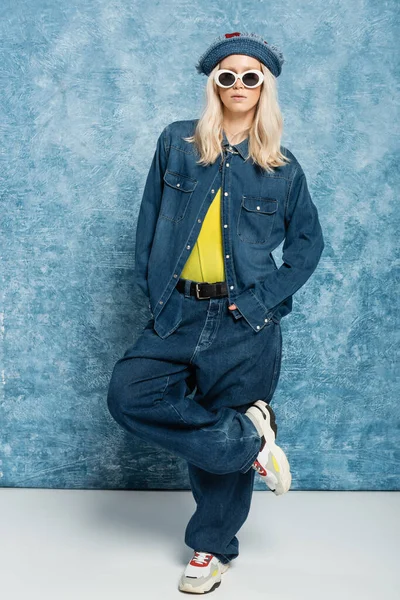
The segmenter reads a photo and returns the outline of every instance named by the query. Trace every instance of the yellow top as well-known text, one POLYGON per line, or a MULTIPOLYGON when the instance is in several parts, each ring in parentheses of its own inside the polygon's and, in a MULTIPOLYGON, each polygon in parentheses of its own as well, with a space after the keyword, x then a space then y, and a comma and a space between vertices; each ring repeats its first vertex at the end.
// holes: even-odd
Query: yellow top
POLYGON ((214 282, 225 281, 225 273, 223 255, 222 233, 221 226, 221 188, 219 188, 206 214, 205 218, 196 242, 185 264, 180 276, 183 278, 201 282, 214 282))

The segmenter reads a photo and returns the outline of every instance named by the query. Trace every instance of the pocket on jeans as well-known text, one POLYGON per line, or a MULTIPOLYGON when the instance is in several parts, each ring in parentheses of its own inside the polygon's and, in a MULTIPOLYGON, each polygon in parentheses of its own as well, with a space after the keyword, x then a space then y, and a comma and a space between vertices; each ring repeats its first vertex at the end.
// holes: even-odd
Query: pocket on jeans
POLYGON ((282 335, 280 323, 274 322, 275 332, 275 342, 274 363, 270 389, 267 397, 267 401, 270 401, 274 393, 277 386, 280 374, 281 369, 282 353, 282 335))

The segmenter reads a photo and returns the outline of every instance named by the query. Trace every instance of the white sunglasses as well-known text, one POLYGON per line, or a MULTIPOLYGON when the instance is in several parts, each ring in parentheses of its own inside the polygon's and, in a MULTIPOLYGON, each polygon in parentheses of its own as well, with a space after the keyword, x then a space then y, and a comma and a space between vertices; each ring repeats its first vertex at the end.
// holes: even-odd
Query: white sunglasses
POLYGON ((236 73, 227 69, 221 69, 216 72, 214 76, 214 80, 217 85, 222 88, 231 88, 236 82, 239 78, 243 84, 247 88, 256 88, 262 84, 264 79, 264 74, 259 70, 255 69, 249 70, 241 74, 236 73))

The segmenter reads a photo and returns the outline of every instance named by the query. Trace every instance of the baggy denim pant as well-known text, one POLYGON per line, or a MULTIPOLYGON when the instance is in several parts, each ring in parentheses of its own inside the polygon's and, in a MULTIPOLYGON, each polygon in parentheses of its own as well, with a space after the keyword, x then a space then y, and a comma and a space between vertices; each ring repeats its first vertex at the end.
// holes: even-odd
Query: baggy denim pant
POLYGON ((227 297, 201 300, 189 294, 190 280, 186 280, 181 324, 169 337, 163 339, 154 331, 152 318, 137 340, 115 364, 110 383, 107 400, 110 413, 119 424, 136 436, 161 447, 187 461, 190 484, 197 507, 186 528, 185 543, 194 550, 212 553, 225 564, 239 555, 239 541, 236 534, 245 521, 250 509, 255 470, 250 467, 260 451, 260 437, 252 421, 244 413, 258 398, 270 403, 278 381, 281 363, 282 335, 279 321, 272 320, 258 332, 254 332, 244 318, 236 320, 229 313, 227 297), (197 388, 192 399, 187 397, 197 388))

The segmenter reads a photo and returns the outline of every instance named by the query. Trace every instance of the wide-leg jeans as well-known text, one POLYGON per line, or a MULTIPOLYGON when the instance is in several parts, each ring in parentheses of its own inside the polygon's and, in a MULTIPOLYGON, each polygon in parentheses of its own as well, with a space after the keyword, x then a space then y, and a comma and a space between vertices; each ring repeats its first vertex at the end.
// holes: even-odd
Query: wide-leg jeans
POLYGON ((152 327, 155 320, 151 318, 135 342, 115 364, 108 391, 107 401, 110 414, 127 431, 180 457, 187 462, 190 485, 197 507, 186 528, 185 543, 195 550, 212 553, 225 564, 239 555, 239 541, 236 535, 248 516, 252 496, 255 471, 251 466, 260 449, 260 436, 253 422, 244 413, 258 398, 270 403, 278 382, 281 364, 282 344, 281 326, 279 320, 272 320, 256 333, 244 318, 234 319, 228 308, 229 302, 227 297, 200 300, 189 293, 190 280, 186 280, 181 322, 175 331, 166 338, 161 338, 152 327))

